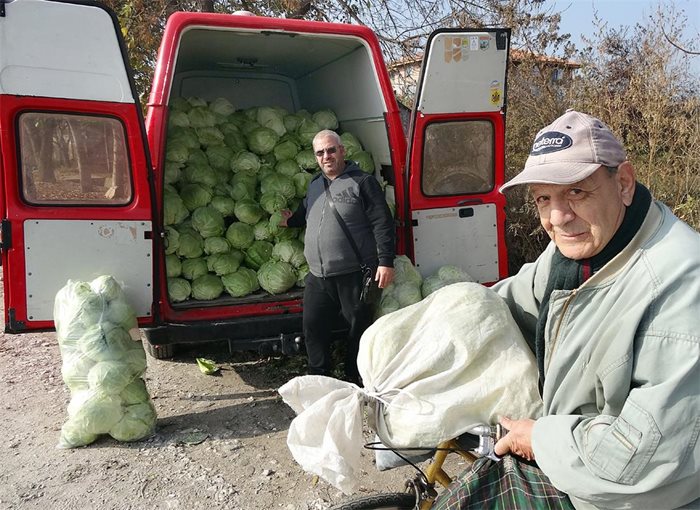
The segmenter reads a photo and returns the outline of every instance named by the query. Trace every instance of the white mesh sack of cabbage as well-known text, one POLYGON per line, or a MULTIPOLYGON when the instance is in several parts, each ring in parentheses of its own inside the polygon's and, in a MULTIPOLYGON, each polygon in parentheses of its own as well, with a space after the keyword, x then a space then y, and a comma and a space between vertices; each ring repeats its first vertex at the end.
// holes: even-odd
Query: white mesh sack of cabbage
POLYGON ((537 387, 537 370, 535 360, 503 300, 492 290, 476 283, 456 283, 437 290, 419 302, 379 318, 362 336, 357 364, 365 388, 324 376, 302 376, 291 380, 278 390, 284 400, 298 414, 290 425, 287 443, 296 461, 306 470, 318 475, 348 494, 354 490, 360 466, 364 404, 369 404, 368 416, 376 416, 374 429, 385 444, 395 447, 434 447, 442 441, 458 436, 478 424, 496 422, 501 415, 516 418, 537 417, 542 406, 537 387))
POLYGON ((150 435, 156 423, 156 412, 142 378, 146 368, 146 357, 140 338, 136 316, 117 281, 110 276, 101 276, 91 282, 69 281, 56 295, 54 306, 54 318, 62 359, 62 376, 71 393, 71 399, 67 409, 68 419, 62 427, 58 448, 72 448, 90 444, 103 434, 108 434, 118 441, 135 441, 150 435))

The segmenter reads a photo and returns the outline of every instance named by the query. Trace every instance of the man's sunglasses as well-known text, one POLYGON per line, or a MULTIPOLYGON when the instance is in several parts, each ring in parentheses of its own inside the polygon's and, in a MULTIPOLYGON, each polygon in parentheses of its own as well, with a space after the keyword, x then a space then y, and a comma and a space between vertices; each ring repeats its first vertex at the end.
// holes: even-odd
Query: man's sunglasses
POLYGON ((328 148, 316 151, 315 152, 315 156, 318 157, 323 157, 324 153, 330 155, 335 154, 337 151, 338 147, 334 146, 328 148))

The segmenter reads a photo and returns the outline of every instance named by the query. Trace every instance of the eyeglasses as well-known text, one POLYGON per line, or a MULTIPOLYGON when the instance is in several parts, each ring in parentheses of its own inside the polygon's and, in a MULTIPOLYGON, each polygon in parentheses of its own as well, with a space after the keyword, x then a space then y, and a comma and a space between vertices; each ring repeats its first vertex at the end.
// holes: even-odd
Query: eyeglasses
POLYGON ((333 146, 328 148, 316 151, 315 152, 315 156, 318 157, 323 157, 325 153, 326 154, 331 155, 336 153, 338 148, 339 147, 333 146))

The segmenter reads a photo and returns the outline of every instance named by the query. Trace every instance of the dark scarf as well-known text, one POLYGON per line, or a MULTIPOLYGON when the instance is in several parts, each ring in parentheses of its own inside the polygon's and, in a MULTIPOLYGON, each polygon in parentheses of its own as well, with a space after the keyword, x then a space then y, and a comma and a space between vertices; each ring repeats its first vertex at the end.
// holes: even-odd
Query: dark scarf
POLYGON ((637 182, 635 192, 632 203, 627 208, 622 223, 612 238, 600 253, 588 259, 574 260, 564 257, 557 247, 553 256, 548 280, 543 299, 539 311, 535 337, 535 352, 538 366, 540 394, 544 383, 544 336, 551 294, 555 290, 572 290, 577 288, 625 248, 640 229, 651 204, 651 195, 648 189, 637 182))

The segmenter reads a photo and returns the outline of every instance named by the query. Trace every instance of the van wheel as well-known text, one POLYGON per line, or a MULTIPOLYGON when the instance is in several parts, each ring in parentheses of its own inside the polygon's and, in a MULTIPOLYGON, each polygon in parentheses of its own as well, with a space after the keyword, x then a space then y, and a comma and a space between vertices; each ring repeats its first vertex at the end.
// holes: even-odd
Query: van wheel
POLYGON ((150 356, 155 359, 171 359, 174 355, 174 345, 170 344, 153 344, 146 340, 143 343, 145 351, 150 356))

